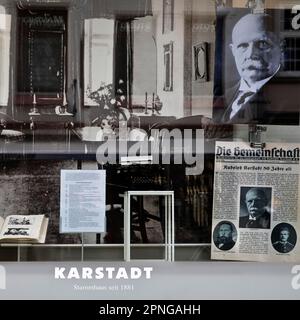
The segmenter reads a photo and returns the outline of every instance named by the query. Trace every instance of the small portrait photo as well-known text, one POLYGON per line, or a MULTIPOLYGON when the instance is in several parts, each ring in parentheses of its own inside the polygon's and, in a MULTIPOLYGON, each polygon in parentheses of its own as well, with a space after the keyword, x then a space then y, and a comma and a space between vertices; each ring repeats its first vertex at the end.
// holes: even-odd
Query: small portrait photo
POLYGON ((271 215, 272 193, 272 187, 252 186, 242 186, 240 189, 240 203, 239 228, 251 228, 266 229, 270 229, 271 215))
POLYGON ((216 247, 220 250, 225 251, 229 250, 233 248, 237 240, 237 232, 236 228, 233 223, 232 223, 228 221, 220 221, 216 226, 213 232, 213 240, 216 247))
POLYGON ((272 245, 275 250, 280 253, 288 253, 293 250, 296 244, 297 240, 297 236, 296 232, 294 228, 291 224, 285 223, 279 223, 274 227, 272 231, 271 238, 272 245))

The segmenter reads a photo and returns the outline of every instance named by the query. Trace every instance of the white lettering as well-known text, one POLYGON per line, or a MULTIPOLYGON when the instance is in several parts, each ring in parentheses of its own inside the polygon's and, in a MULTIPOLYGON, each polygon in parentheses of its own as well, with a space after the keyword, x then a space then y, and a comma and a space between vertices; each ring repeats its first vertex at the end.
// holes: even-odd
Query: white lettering
MULTIPOLYGON (((182 136, 182 130, 174 128, 170 131, 166 129, 159 130, 155 129, 151 129, 151 137, 148 138, 145 132, 142 132, 140 141, 134 143, 129 146, 128 141, 121 138, 119 142, 114 138, 110 138, 98 147, 97 152, 97 159, 98 163, 103 164, 107 163, 116 164, 117 156, 121 158, 129 157, 152 156, 152 164, 168 164, 172 163, 177 164, 182 164, 184 163, 189 166, 186 170, 186 175, 198 175, 202 173, 204 168, 204 129, 199 129, 195 130, 185 129, 182 136)), ((125 137, 128 134, 121 129, 121 135, 125 137)))
POLYGON ((65 275, 63 274, 65 270, 65 268, 63 268, 55 267, 55 279, 65 279, 65 275))
POLYGON ((194 306, 190 305, 186 306, 188 305, 184 305, 184 314, 189 313, 189 314, 193 314, 192 308, 194 311, 194 306))
POLYGON ((76 267, 72 267, 72 269, 71 267, 67 277, 69 279, 75 278, 76 279, 80 279, 79 273, 76 267))
MULTIPOLYGON (((176 313, 174 309, 174 305, 168 305, 166 311, 167 314, 175 314, 176 313)), ((181 312, 181 309, 179 305, 180 310, 181 312)), ((176 311, 178 308, 177 306, 177 308, 176 311)))
POLYGON ((138 279, 142 277, 142 276, 146 279, 151 279, 152 275, 153 267, 144 267, 143 269, 136 267, 132 267, 127 269, 124 267, 114 268, 116 267, 98 267, 94 269, 89 267, 84 267, 80 269, 74 267, 70 267, 69 271, 64 267, 55 267, 54 274, 55 279, 105 279, 103 278, 110 279, 117 279, 115 280, 124 279, 138 279))
POLYGON ((91 268, 87 267, 88 268, 82 268, 82 279, 92 279, 92 275, 93 271, 91 268))
POLYGON ((125 268, 119 268, 118 273, 117 271, 116 279, 121 279, 119 278, 128 279, 128 276, 125 268))
POLYGON ((160 307, 162 306, 151 305, 150 308, 150 314, 154 314, 152 313, 156 312, 156 310, 160 307))
POLYGON ((295 30, 299 30, 300 28, 300 13, 297 14, 298 11, 300 11, 300 5, 296 5, 292 7, 292 13, 295 14, 297 15, 293 17, 291 24, 292 24, 292 28, 295 30))
POLYGON ((193 313, 194 315, 197 311, 198 313, 199 315, 201 313, 200 308, 201 310, 200 305, 197 306, 193 306, 193 313))
POLYGON ((144 270, 146 274, 146 279, 151 279, 151 274, 153 270, 153 268, 151 267, 145 267, 144 270))
POLYGON ((106 314, 106 308, 104 307, 100 307, 99 312, 99 314, 103 314, 101 315, 106 314))
POLYGON ((131 315, 133 311, 133 309, 134 307, 129 308, 131 307, 127 307, 128 314, 127 317, 129 318, 131 315))
POLYGON ((135 267, 131 268, 131 279, 138 279, 140 278, 142 273, 140 268, 133 268, 135 267))
POLYGON ((113 267, 110 267, 106 268, 106 270, 108 274, 108 279, 113 279, 113 273, 115 270, 115 268, 113 267))
POLYGON ((103 267, 99 267, 95 269, 95 274, 96 274, 95 278, 98 279, 102 279, 104 278, 103 267))

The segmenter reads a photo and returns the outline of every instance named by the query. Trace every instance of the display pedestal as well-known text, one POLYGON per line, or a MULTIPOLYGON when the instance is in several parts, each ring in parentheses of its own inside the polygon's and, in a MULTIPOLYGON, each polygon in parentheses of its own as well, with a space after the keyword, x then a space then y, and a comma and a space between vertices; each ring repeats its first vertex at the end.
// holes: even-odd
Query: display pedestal
POLYGON ((131 196, 164 196, 165 206, 165 261, 174 261, 175 250, 174 249, 174 234, 175 230, 174 215, 174 191, 129 191, 124 193, 124 261, 131 261, 131 243, 130 239, 131 231, 131 196))

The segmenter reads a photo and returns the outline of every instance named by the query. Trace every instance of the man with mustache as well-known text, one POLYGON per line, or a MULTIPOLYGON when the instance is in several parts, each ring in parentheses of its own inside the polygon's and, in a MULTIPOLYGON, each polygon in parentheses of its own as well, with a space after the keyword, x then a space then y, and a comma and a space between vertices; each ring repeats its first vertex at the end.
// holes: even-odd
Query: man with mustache
POLYGON ((273 243, 273 245, 274 249, 281 253, 287 253, 293 250, 294 246, 295 245, 288 241, 290 236, 290 231, 288 227, 286 226, 282 227, 281 227, 279 231, 279 240, 273 243))
POLYGON ((235 242, 233 239, 233 228, 231 224, 226 222, 223 222, 219 227, 217 239, 216 238, 215 244, 219 250, 225 251, 229 250, 233 248, 235 244, 235 242))
MULTIPOLYGON (((299 124, 299 119, 298 106, 295 101, 291 103, 288 91, 283 92, 283 87, 279 87, 267 88, 267 84, 277 73, 280 70, 283 51, 282 44, 274 32, 274 23, 270 15, 262 13, 263 14, 248 14, 242 17, 235 25, 232 32, 232 42, 230 46, 239 76, 240 80, 233 88, 227 89, 222 99, 216 99, 214 106, 218 112, 223 111, 218 116, 221 123, 242 123, 265 124, 299 124), (273 98, 279 93, 284 94, 284 101, 279 103, 278 98, 273 98)), ((300 93, 295 93, 299 97, 300 93)))
POLYGON ((260 188, 255 188, 255 187, 248 190, 245 197, 245 201, 248 212, 248 216, 241 216, 239 220, 239 228, 251 228, 270 229, 270 214, 267 210, 267 206, 268 202, 265 192, 260 188))

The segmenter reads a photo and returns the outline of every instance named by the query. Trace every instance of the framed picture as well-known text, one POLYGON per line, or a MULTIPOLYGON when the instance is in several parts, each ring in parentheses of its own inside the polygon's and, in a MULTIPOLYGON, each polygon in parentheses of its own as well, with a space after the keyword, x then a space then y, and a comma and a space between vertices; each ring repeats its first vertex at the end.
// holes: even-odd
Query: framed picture
POLYGON ((253 14, 251 10, 246 8, 231 8, 227 10, 217 7, 216 31, 214 91, 213 108, 213 120, 220 123, 234 124, 292 125, 299 126, 299 112, 300 50, 300 41, 299 32, 295 32, 291 24, 295 16, 289 12, 282 9, 266 9, 265 14, 253 14), (248 59, 246 48, 250 47, 254 34, 261 37, 265 40, 257 45, 262 46, 256 53, 256 57, 248 59), (250 84, 258 88, 256 92, 245 91, 239 92, 240 83, 250 84), (239 28, 239 35, 234 41, 232 36, 236 29, 239 28), (256 33, 258 25, 264 26, 256 33))
POLYGON ((208 56, 208 44, 207 42, 203 42, 194 46, 194 80, 198 82, 207 82, 208 80, 208 60, 207 62, 208 56))
POLYGON ((164 91, 173 91, 173 42, 168 43, 170 44, 164 45, 164 91))
POLYGON ((163 15, 162 32, 163 34, 166 33, 170 32, 174 30, 174 0, 163 0, 163 15))

